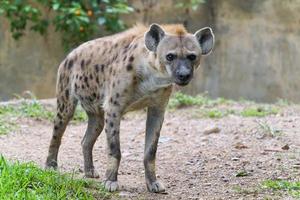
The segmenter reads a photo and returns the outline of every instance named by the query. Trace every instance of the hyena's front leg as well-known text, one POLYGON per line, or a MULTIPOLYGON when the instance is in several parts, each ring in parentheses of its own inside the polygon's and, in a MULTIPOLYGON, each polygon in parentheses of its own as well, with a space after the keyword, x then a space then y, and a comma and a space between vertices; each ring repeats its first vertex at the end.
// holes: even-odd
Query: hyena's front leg
POLYGON ((121 158, 120 143, 119 131, 120 127, 120 120, 121 116, 119 112, 111 110, 111 111, 105 113, 105 130, 107 138, 108 156, 108 164, 106 174, 105 187, 108 191, 112 192, 117 190, 118 188, 117 176, 120 162, 121 158))
POLYGON ((165 191, 165 188, 162 183, 159 182, 156 177, 155 168, 155 161, 158 141, 159 139, 161 127, 164 119, 164 114, 165 110, 164 108, 154 107, 149 107, 148 109, 146 127, 146 132, 145 147, 144 158, 145 176, 146 180, 147 188, 150 192, 160 193, 165 191))

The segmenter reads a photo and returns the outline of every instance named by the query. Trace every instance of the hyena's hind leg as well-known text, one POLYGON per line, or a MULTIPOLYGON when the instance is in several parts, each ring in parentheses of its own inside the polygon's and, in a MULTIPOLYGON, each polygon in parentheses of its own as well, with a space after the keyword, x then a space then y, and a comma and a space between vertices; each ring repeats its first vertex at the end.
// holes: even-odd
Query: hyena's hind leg
POLYGON ((77 104, 77 100, 73 99, 67 95, 65 96, 58 96, 57 99, 57 113, 55 118, 54 121, 53 133, 50 144, 47 158, 46 163, 46 168, 52 168, 56 169, 57 167, 57 158, 59 149, 61 142, 62 137, 64 133, 68 123, 73 116, 77 104))
POLYGON ((94 168, 92 150, 93 152, 93 147, 98 137, 102 131, 103 130, 104 122, 104 112, 102 111, 98 111, 100 112, 96 114, 87 112, 88 118, 88 126, 85 134, 81 142, 84 160, 84 168, 85 176, 89 178, 97 178, 100 176, 99 175, 94 168))

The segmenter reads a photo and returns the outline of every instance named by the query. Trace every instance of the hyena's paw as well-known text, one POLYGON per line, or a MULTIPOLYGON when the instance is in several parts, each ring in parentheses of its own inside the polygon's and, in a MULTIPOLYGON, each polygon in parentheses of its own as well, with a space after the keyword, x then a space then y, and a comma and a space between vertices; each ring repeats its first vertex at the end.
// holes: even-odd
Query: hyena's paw
POLYGON ((149 192, 158 193, 165 193, 165 191, 166 191, 164 186, 161 182, 157 181, 155 181, 151 183, 147 183, 147 188, 149 192))
POLYGON ((106 180, 104 183, 105 189, 109 191, 109 192, 113 192, 118 190, 119 186, 118 187, 118 183, 119 182, 115 181, 106 180))
POLYGON ((90 169, 90 170, 85 171, 85 177, 88 178, 99 178, 99 176, 98 172, 94 169, 90 169))
POLYGON ((52 169, 56 170, 58 165, 57 162, 58 161, 52 160, 47 160, 45 165, 45 169, 52 169))

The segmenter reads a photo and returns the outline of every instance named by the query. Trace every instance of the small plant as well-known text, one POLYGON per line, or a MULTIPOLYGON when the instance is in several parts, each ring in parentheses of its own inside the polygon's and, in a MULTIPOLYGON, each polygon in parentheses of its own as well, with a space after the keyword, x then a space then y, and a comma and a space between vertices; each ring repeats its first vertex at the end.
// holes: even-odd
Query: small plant
POLYGON ((282 134, 282 131, 277 129, 275 129, 266 122, 265 121, 261 121, 257 120, 256 122, 257 122, 259 126, 262 131, 264 136, 267 136, 274 137, 282 134))
POLYGON ((54 115, 53 112, 51 112, 45 109, 38 101, 34 100, 33 102, 23 102, 19 108, 17 108, 17 112, 19 112, 21 116, 28 117, 38 119, 43 119, 52 120, 54 115))
POLYGON ((75 112, 73 117, 73 121, 78 122, 82 122, 87 120, 88 119, 87 116, 86 112, 80 107, 77 107, 76 111, 75 112))
POLYGON ((300 181, 294 181, 276 180, 266 180, 268 181, 264 181, 261 185, 263 189, 270 189, 274 191, 278 191, 287 192, 291 195, 297 198, 300 198, 300 181))
POLYGON ((214 109, 213 109, 211 110, 206 111, 205 116, 209 117, 210 118, 221 118, 226 114, 218 110, 214 109))
POLYGON ((4 135, 10 133, 10 132, 15 130, 17 126, 14 122, 11 122, 2 118, 1 116, 0 119, 0 135, 4 135))
POLYGON ((59 174, 58 172, 51 170, 44 171, 32 163, 18 163, 20 162, 11 163, 5 160, 3 156, 0 156, 0 199, 12 199, 16 200, 27 199, 81 199, 86 200, 95 199, 92 191, 96 189, 97 196, 102 199, 110 196, 106 193, 101 185, 91 181, 80 179, 75 179, 73 175, 63 174, 59 174))
POLYGON ((249 108, 245 108, 241 113, 242 116, 245 117, 264 117, 268 115, 273 115, 278 113, 279 111, 279 109, 274 107, 247 107, 249 108))

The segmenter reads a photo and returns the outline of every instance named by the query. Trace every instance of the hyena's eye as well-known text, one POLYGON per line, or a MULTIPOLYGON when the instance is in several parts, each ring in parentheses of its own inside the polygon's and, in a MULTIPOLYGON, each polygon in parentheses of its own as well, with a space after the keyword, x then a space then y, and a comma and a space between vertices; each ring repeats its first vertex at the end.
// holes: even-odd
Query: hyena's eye
POLYGON ((166 59, 169 61, 171 61, 175 59, 176 57, 177 56, 171 53, 170 53, 166 55, 166 59))
POLYGON ((188 55, 187 57, 190 61, 194 61, 196 59, 196 55, 192 54, 188 55))

